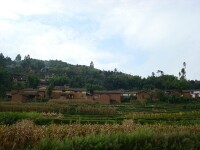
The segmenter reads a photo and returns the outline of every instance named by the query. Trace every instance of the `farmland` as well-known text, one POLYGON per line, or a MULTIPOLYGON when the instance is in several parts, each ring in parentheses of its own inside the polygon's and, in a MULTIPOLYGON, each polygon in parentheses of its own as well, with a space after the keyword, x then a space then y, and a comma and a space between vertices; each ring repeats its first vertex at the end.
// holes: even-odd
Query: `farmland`
POLYGON ((80 149, 133 149, 131 148, 140 149, 189 149, 199 149, 200 145, 199 141, 200 137, 200 102, 193 102, 174 104, 170 104, 162 102, 150 102, 143 104, 133 101, 135 102, 111 105, 67 103, 52 103, 42 102, 22 103, 0 102, 0 147, 3 149, 80 149))

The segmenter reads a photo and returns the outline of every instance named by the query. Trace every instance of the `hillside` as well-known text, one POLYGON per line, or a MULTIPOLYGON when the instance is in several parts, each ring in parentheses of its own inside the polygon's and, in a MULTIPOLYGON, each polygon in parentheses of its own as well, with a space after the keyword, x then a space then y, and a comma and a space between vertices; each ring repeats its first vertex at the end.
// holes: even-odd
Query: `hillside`
POLYGON ((5 91, 9 89, 16 89, 28 87, 34 88, 38 86, 42 80, 43 81, 46 82, 48 86, 63 85, 67 85, 74 88, 85 88, 88 90, 115 90, 122 89, 127 90, 156 89, 200 89, 200 82, 191 80, 181 79, 173 75, 162 74, 159 76, 155 76, 153 75, 146 78, 141 77, 136 75, 135 76, 119 72, 115 68, 115 71, 107 71, 96 69, 91 66, 78 65, 74 65, 58 60, 44 60, 46 61, 31 58, 29 55, 25 56, 22 60, 20 54, 18 54, 15 60, 12 60, 8 57, 6 57, 2 54, 0 54, 0 77, 1 87, 0 85, 1 96, 5 96, 5 91))

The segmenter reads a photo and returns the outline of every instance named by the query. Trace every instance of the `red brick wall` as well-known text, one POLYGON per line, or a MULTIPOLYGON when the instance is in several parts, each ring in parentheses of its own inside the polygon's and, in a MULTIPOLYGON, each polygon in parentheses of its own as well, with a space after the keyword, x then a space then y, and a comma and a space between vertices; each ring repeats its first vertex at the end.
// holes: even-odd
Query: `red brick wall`
POLYGON ((121 94, 108 94, 110 95, 110 99, 113 100, 114 100, 119 103, 121 103, 121 94))
POLYGON ((52 91, 51 97, 53 98, 51 99, 59 99, 61 96, 61 92, 57 92, 56 90, 56 92, 52 91))
POLYGON ((13 94, 12 97, 12 101, 15 102, 25 102, 26 101, 26 97, 20 94, 13 94))
POLYGON ((99 103, 104 104, 110 104, 110 97, 106 94, 101 94, 98 100, 99 103))
POLYGON ((60 96, 59 100, 67 100, 66 96, 60 96))
POLYGON ((83 98, 79 99, 74 99, 68 100, 71 102, 80 103, 84 102, 82 103, 87 102, 85 103, 89 102, 87 103, 92 102, 90 103, 95 102, 91 99, 87 98, 83 98))
POLYGON ((46 96, 46 92, 44 91, 39 91, 38 94, 39 94, 39 98, 45 98, 46 96))
POLYGON ((74 97, 72 98, 77 99, 82 98, 82 93, 80 92, 75 92, 74 95, 74 97))
POLYGON ((182 93, 183 97, 186 97, 191 98, 193 96, 189 93, 191 92, 184 92, 182 93))
POLYGON ((141 93, 137 93, 137 100, 140 101, 144 101, 149 98, 151 97, 145 92, 139 92, 141 93))

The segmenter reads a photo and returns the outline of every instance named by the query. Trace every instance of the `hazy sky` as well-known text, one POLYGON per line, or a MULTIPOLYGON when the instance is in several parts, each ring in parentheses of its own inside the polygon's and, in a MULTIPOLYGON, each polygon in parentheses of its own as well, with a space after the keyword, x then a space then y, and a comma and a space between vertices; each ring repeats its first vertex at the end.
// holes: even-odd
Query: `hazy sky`
POLYGON ((120 71, 135 75, 139 75, 145 77, 158 70, 162 70, 167 74, 173 74, 177 76, 182 67, 182 63, 185 61, 187 65, 186 71, 188 79, 200 79, 200 0, 0 0, 0 53, 1 53, 14 59, 19 52, 23 57, 29 53, 31 57, 45 60, 52 59, 58 59, 73 64, 89 65, 92 60, 96 69, 113 70, 116 68, 120 71))

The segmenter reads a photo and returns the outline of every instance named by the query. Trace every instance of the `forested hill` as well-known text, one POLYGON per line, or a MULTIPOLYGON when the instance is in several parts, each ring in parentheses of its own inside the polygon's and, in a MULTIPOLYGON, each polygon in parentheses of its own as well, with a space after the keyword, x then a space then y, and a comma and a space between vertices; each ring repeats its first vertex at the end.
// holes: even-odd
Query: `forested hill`
POLYGON ((135 76, 119 72, 115 69, 114 71, 104 71, 94 68, 92 63, 90 66, 76 65, 69 64, 58 60, 54 60, 44 61, 36 59, 32 59, 29 55, 25 56, 22 60, 20 53, 16 56, 15 60, 11 60, 11 58, 7 57, 0 53, 0 89, 1 93, 5 93, 6 90, 11 89, 16 89, 28 87, 36 88, 40 83, 41 80, 46 80, 48 85, 48 86, 63 85, 67 85, 71 87, 78 88, 82 88, 98 90, 117 90, 121 89, 128 90, 155 89, 153 88, 162 89, 200 89, 200 81, 189 81, 184 78, 180 79, 178 77, 171 75, 163 74, 163 72, 158 76, 152 75, 146 78, 143 78, 139 76, 135 76), (17 79, 23 82, 14 82, 13 79, 17 79))

